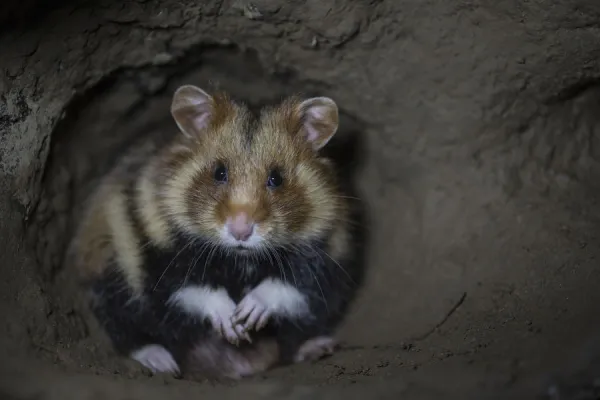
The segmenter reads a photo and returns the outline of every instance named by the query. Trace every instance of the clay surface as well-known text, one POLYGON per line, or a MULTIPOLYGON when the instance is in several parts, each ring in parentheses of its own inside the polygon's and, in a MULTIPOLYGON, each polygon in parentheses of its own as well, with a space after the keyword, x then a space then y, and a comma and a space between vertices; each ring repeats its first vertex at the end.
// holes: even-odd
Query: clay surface
POLYGON ((0 247, 2 275, 0 282, 0 355, 0 397, 11 399, 87 399, 292 398, 486 399, 491 398, 593 399, 599 393, 600 229, 600 3, 596 0, 555 1, 345 0, 268 1, 210 0, 69 1, 49 2, 30 0, 14 3, 0 11, 0 247), (215 384, 149 376, 136 365, 113 357, 104 340, 80 313, 61 259, 85 197, 121 151, 140 136, 174 128, 167 109, 175 87, 189 82, 208 89, 218 86, 257 107, 293 93, 332 96, 342 112, 340 141, 350 137, 357 141, 349 165, 368 214, 368 280, 340 334, 342 349, 325 360, 276 370, 236 384, 215 384))

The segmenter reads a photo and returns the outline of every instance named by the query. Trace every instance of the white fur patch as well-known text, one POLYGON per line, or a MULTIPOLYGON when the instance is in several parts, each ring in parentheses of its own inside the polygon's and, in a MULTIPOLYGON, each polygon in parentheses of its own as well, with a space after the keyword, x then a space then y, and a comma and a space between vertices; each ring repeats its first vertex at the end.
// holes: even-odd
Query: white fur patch
POLYGON ((181 307, 182 309, 191 314, 203 317, 208 317, 214 314, 231 314, 235 308, 235 304, 224 288, 213 289, 205 286, 194 285, 188 286, 177 291, 170 297, 169 302, 174 303, 181 307))
POLYGON ((249 340, 247 334, 243 332, 241 326, 234 326, 232 319, 236 306, 224 288, 213 289, 203 286, 190 286, 179 290, 170 297, 169 302, 178 304, 182 309, 191 314, 199 317, 208 319, 219 336, 223 337, 233 344, 237 344, 242 339, 249 340))
POLYGON ((249 293, 260 299, 266 305, 273 316, 286 317, 300 317, 306 315, 309 311, 308 304, 304 295, 297 290, 296 288, 277 279, 270 278, 265 280, 249 293))

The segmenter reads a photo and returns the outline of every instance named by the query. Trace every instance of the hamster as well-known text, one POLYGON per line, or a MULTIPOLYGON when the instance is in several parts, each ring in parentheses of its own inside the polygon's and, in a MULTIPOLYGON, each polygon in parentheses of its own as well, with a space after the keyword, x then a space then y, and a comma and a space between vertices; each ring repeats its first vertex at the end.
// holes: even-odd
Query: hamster
POLYGON ((331 98, 317 97, 302 100, 293 96, 254 115, 247 106, 220 92, 211 95, 196 86, 184 85, 174 92, 170 111, 179 131, 159 140, 144 139, 123 156, 90 197, 69 248, 69 258, 85 287, 85 294, 93 315, 120 354, 132 358, 153 371, 183 374, 187 371, 209 370, 221 376, 238 377, 250 375, 279 365, 315 359, 335 351, 334 333, 357 293, 358 262, 350 199, 340 186, 333 164, 321 151, 338 130, 338 107, 331 98))

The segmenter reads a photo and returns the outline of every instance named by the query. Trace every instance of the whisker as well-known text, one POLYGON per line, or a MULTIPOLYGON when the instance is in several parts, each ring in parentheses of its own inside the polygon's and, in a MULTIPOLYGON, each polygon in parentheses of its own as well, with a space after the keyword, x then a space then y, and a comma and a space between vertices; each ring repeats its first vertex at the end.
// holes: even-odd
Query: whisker
MULTIPOLYGON (((202 252, 200 257, 202 257, 207 250, 212 251, 212 246, 214 246, 214 244, 212 242, 208 241, 209 242, 206 242, 204 248, 203 246, 202 252)), ((208 256, 203 267, 203 272, 201 278, 201 282, 204 282, 205 275, 208 262, 208 256)))
POLYGON ((277 261, 277 267, 279 268, 280 274, 281 277, 284 282, 287 282, 287 276, 284 269, 280 258, 279 255, 275 249, 269 249, 271 250, 274 257, 277 261))
POLYGON ((356 284, 356 283, 349 273, 333 258, 324 250, 317 247, 315 247, 316 250, 321 252, 326 255, 329 259, 335 263, 340 270, 344 272, 347 277, 352 281, 352 283, 356 284))
POLYGON ((261 255, 264 255, 268 257, 273 265, 274 265, 276 261, 275 260, 272 256, 267 246, 261 246, 260 251, 261 255))
POLYGON ((207 267, 210 263, 212 260, 213 255, 216 250, 217 246, 211 243, 210 249, 208 253, 208 255, 205 261, 204 269, 203 270, 203 274, 201 280, 203 281, 207 267))
POLYGON ((192 271, 194 270, 198 262, 204 253, 205 249, 208 247, 208 243, 204 243, 198 250, 200 254, 195 257, 193 261, 188 268, 182 284, 181 287, 184 287, 187 283, 192 271))
POLYGON ((306 219, 312 219, 325 221, 330 222, 341 222, 358 227, 368 229, 368 226, 355 220, 344 218, 336 218, 338 217, 330 218, 325 218, 316 216, 312 215, 314 216, 310 216, 306 219))
POLYGON ((328 302, 326 300, 323 290, 319 281, 317 277, 313 271, 312 268, 309 268, 309 272, 310 272, 314 280, 318 287, 321 294, 321 298, 326 308, 327 312, 328 314, 329 312, 328 302))
POLYGON ((358 197, 352 196, 351 196, 333 195, 335 196, 331 196, 331 197, 336 198, 346 199, 355 200, 362 202, 364 200, 358 197))
POLYGON ((295 274, 294 273, 294 269, 290 262, 288 257, 284 257, 284 259, 286 262, 292 275, 294 282, 295 287, 298 287, 298 285, 295 274))
POLYGON ((190 239, 187 244, 180 249, 179 251, 173 258, 164 270, 154 286, 153 291, 157 288, 160 282, 177 257, 186 249, 192 244, 196 242, 196 239, 190 239))

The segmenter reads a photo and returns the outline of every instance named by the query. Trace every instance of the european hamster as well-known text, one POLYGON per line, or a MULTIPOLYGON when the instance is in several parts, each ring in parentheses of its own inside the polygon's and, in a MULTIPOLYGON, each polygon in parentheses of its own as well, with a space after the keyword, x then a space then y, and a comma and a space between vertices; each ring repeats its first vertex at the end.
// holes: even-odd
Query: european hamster
POLYGON ((87 203, 86 210, 70 246, 70 259, 85 281, 92 312, 107 333, 117 351, 136 360, 156 372, 182 372, 209 367, 216 354, 229 354, 232 361, 215 369, 223 376, 245 376, 277 365, 312 359, 333 351, 335 330, 358 290, 355 234, 349 198, 340 185, 333 165, 321 151, 338 130, 338 108, 334 101, 323 96, 303 100, 291 97, 254 115, 246 105, 232 100, 224 92, 210 95, 198 87, 187 85, 175 90, 170 111, 180 131, 162 142, 148 140, 130 150, 100 184, 87 203))

